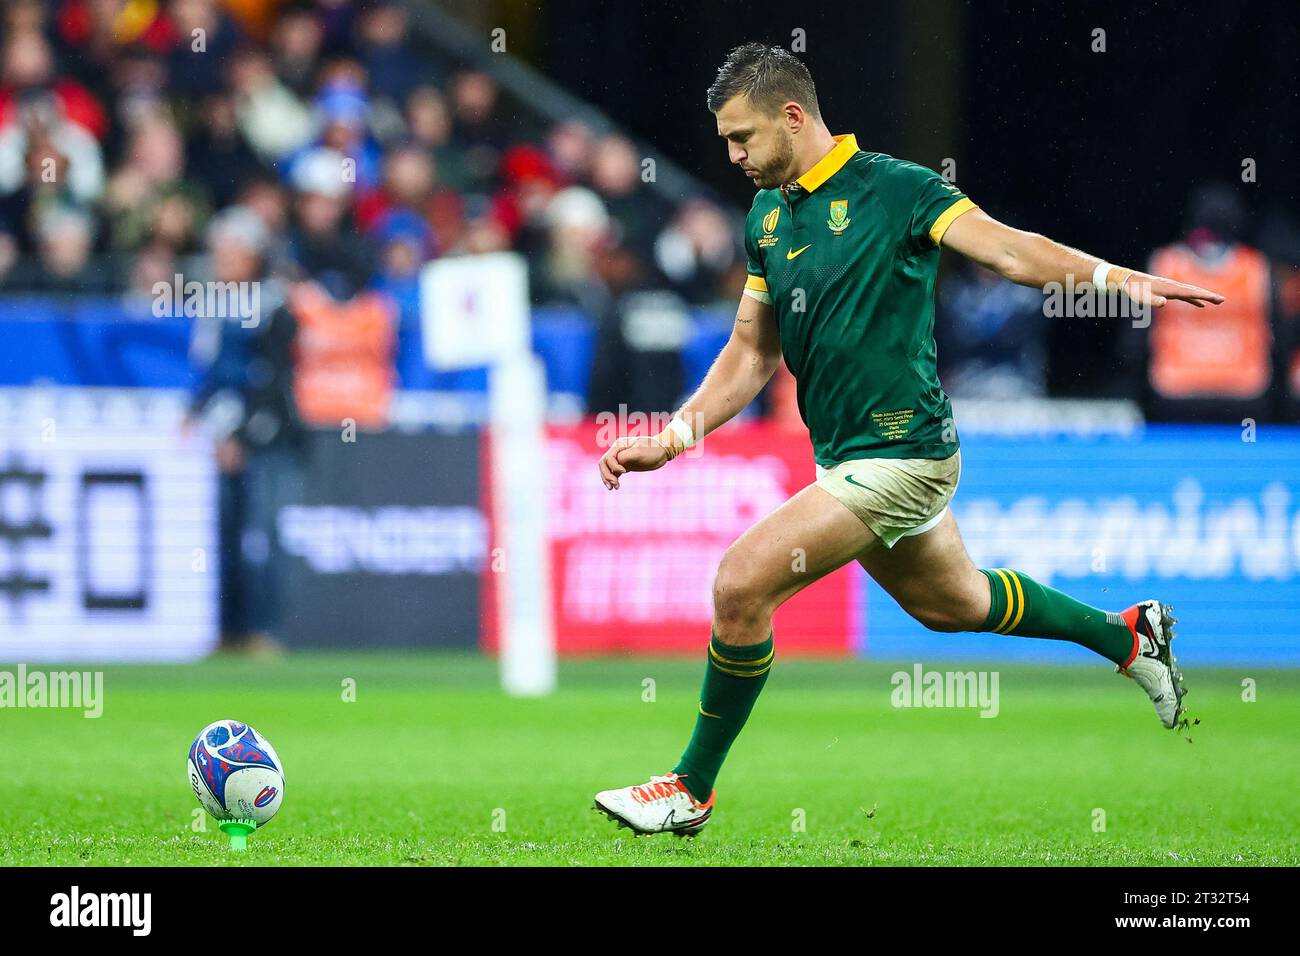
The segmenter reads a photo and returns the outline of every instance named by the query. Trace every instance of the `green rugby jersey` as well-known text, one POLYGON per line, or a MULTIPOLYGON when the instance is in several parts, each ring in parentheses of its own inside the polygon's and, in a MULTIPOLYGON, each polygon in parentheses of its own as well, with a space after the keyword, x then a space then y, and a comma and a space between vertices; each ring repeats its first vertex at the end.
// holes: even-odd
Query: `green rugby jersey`
POLYGON ((950 402, 938 380, 934 336, 934 288, 940 254, 939 243, 950 222, 975 206, 964 193, 927 168, 879 153, 860 151, 853 135, 835 137, 837 146, 794 184, 757 192, 744 229, 749 273, 745 293, 773 305, 784 359, 796 379, 799 410, 812 438, 816 463, 826 467, 851 459, 875 457, 943 459, 958 449, 950 402))

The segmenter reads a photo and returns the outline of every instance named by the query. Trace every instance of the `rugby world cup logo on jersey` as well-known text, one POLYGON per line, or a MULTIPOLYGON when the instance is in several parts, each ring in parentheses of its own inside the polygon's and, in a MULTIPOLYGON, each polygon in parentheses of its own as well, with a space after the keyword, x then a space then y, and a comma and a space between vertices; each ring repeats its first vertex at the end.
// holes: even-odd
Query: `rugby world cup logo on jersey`
POLYGON ((764 216, 761 223, 764 234, 758 241, 759 248, 766 248, 773 245, 778 241, 778 237, 774 233, 779 219, 780 211, 780 207, 776 206, 764 216))
POLYGON ((852 220, 848 217, 848 200, 835 200, 830 203, 829 217, 827 224, 833 234, 837 236, 842 234, 852 220))

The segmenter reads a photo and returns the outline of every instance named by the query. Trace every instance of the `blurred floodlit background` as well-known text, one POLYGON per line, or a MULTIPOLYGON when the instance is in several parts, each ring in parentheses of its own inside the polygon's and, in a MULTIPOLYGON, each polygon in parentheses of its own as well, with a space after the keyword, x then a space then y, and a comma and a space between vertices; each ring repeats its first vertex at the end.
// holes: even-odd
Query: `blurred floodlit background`
MULTIPOLYGON (((1253 4, 1215 10, 1211 52, 1193 58, 1174 48, 1194 25, 1108 3, 1026 23, 996 5, 893 2, 791 14, 772 2, 704 10, 655 4, 12 1, 5 6, 0 49, 0 660, 194 660, 217 650, 498 648, 515 521, 530 522, 547 572, 538 579, 559 653, 699 653, 708 634, 711 575, 722 552, 746 527, 812 479, 811 449, 784 369, 752 410, 705 442, 704 454, 606 494, 594 469, 602 436, 644 426, 635 413, 668 413, 693 389, 727 338, 746 269, 740 231, 751 188, 727 162, 702 94, 725 50, 748 38, 803 44, 833 132, 944 171, 993 214, 1097 254, 1226 292, 1229 304, 1202 314, 1170 305, 1145 329, 1123 319, 1047 317, 1042 296, 948 256, 935 313, 939 355, 967 455, 955 511, 977 565, 1015 567, 1107 608, 1157 595, 1181 608, 1183 652, 1206 662, 1300 663, 1293 613, 1300 595, 1300 236, 1289 154, 1300 137, 1295 19, 1253 4), (539 356, 543 432, 510 464, 537 477, 545 503, 529 517, 502 507, 487 368, 473 357, 499 339, 539 356)), ((786 653, 1087 658, 1069 644, 927 634, 854 568, 829 577, 782 611, 776 627, 786 653)))

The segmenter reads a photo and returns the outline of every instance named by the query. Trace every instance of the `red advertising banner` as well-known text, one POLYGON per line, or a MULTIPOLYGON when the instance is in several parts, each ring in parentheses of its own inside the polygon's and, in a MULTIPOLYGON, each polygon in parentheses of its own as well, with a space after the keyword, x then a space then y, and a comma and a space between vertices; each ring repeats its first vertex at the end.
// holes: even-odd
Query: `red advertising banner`
MULTIPOLYGON (((656 472, 628 475, 615 492, 604 488, 596 464, 604 449, 601 426, 593 421, 578 425, 548 428, 548 535, 557 644, 560 653, 700 653, 710 635, 713 578, 723 553, 744 531, 815 479, 811 450, 805 433, 767 424, 730 424, 708 436, 702 444, 656 472)), ((855 650, 859 626, 852 566, 821 579, 799 593, 778 611, 773 625, 781 654, 848 655, 855 650)), ((497 647, 494 573, 486 572, 484 646, 491 652, 497 647)), ((490 501, 490 469, 484 468, 485 495, 490 501)), ((492 527, 493 547, 500 533, 492 527)))

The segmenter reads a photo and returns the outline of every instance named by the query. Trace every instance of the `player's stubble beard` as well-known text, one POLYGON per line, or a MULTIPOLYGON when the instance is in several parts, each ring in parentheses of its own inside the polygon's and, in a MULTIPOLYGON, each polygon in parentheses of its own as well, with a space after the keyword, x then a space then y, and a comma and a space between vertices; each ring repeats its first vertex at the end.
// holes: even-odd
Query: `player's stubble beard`
POLYGON ((758 175, 752 179, 757 189, 770 189, 775 188, 793 179, 797 173, 794 167, 794 150, 791 137, 787 134, 778 138, 775 154, 769 164, 758 170, 758 175))

